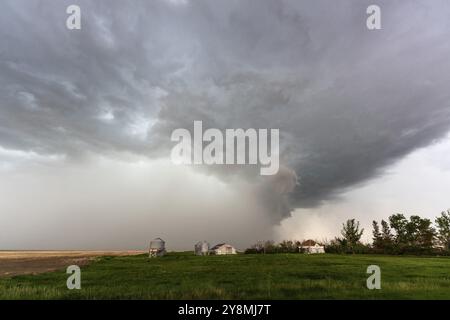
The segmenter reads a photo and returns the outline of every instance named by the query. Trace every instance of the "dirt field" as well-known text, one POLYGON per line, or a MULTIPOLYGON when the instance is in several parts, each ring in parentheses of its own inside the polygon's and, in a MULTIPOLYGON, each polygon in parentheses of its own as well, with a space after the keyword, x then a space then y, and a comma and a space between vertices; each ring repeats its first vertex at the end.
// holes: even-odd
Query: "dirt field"
POLYGON ((0 277, 6 277, 24 274, 33 274, 51 271, 61 269, 74 264, 80 266, 85 265, 96 257, 103 256, 118 256, 133 255, 145 253, 144 251, 0 251, 0 277))

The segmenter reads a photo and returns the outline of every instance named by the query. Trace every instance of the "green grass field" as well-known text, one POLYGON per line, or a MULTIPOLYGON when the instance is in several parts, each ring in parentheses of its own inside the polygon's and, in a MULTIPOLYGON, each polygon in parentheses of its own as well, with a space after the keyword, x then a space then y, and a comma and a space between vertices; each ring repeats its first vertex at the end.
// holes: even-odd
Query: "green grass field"
POLYGON ((190 253, 171 253, 161 258, 149 259, 144 255, 120 257, 103 257, 87 266, 82 267, 81 282, 82 290, 68 290, 65 283, 68 276, 64 270, 36 275, 19 276, 0 279, 0 299, 7 299, 450 299, 450 258, 406 257, 366 255, 312 255, 290 254, 217 256, 198 257, 190 253), (366 267, 373 264, 381 267, 381 290, 367 290, 366 285, 366 267))

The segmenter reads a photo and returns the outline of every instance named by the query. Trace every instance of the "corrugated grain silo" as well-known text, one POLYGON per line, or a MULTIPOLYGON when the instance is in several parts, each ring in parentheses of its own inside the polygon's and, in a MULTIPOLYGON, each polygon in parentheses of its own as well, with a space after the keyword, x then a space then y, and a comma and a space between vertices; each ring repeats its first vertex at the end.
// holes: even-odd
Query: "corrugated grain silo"
POLYGON ((166 253, 165 246, 165 241, 160 238, 156 238, 152 240, 151 241, 149 247, 149 257, 158 257, 162 256, 166 253))
POLYGON ((196 255, 207 255, 209 254, 209 250, 210 246, 208 242, 204 241, 201 241, 196 244, 195 243, 194 251, 196 255))

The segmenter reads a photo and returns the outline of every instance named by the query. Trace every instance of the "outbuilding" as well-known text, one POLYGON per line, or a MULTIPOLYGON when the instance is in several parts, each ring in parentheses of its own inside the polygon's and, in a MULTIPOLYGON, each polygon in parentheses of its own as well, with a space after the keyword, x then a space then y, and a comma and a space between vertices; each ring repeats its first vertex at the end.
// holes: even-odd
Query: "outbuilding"
POLYGON ((237 252, 235 248, 231 245, 226 243, 221 243, 216 245, 209 250, 210 254, 219 255, 236 254, 237 252))
POLYGON ((152 240, 151 241, 149 247, 149 257, 160 257, 166 254, 165 246, 165 241, 160 238, 156 238, 152 240))
POLYGON ((303 242, 299 247, 299 251, 303 253, 312 254, 321 254, 325 253, 325 251, 324 246, 322 246, 317 243, 313 240, 310 239, 303 242))
POLYGON ((195 255, 207 255, 209 254, 210 246, 208 242, 206 241, 200 241, 194 245, 194 251, 195 255))

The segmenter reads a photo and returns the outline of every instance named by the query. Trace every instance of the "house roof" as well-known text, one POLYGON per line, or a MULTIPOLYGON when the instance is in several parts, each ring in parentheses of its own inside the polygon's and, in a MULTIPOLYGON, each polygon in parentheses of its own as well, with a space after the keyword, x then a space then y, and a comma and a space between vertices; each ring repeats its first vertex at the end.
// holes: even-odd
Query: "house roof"
POLYGON ((313 240, 309 239, 305 241, 303 241, 301 245, 304 246, 312 246, 316 245, 316 242, 313 240))
POLYGON ((219 248, 225 245, 232 247, 234 247, 226 243, 219 243, 221 244, 217 244, 211 248, 210 249, 210 250, 214 250, 219 248))

